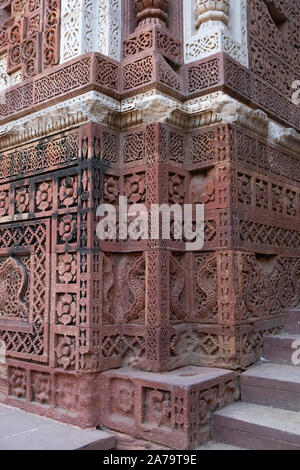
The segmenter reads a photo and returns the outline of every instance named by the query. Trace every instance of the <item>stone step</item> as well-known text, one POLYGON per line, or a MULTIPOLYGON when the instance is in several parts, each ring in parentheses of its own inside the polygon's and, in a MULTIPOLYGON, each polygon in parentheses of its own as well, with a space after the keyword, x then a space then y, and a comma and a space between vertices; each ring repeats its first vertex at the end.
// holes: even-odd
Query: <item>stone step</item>
POLYGON ((242 450, 246 450, 239 447, 234 446, 222 443, 211 441, 209 441, 209 442, 201 446, 195 448, 194 450, 201 451, 232 451, 236 450, 237 451, 242 450))
POLYGON ((300 340, 300 335, 292 334, 280 334, 282 335, 270 336, 265 336, 263 344, 263 358, 268 361, 278 363, 296 365, 300 365, 300 340), (297 359, 299 363, 294 363, 295 359, 297 359), (297 354, 298 349, 299 353, 297 354))
POLYGON ((300 368, 292 365, 269 363, 265 362, 253 367, 241 375, 241 388, 242 400, 246 402, 272 406, 295 411, 300 411, 300 368))
POLYGON ((214 414, 212 430, 212 438, 217 441, 230 445, 251 450, 300 450, 300 413, 294 411, 278 409, 270 407, 244 402, 239 402, 228 406, 214 414))
POLYGON ((288 310, 287 313, 287 318, 285 328, 286 328, 286 332, 292 334, 299 334, 300 336, 300 309, 294 309, 292 310, 288 310))
POLYGON ((109 433, 92 429, 90 430, 84 430, 68 425, 53 421, 47 418, 41 417, 16 409, 0 405, 0 450, 109 450, 114 448, 115 442, 115 437, 109 433))

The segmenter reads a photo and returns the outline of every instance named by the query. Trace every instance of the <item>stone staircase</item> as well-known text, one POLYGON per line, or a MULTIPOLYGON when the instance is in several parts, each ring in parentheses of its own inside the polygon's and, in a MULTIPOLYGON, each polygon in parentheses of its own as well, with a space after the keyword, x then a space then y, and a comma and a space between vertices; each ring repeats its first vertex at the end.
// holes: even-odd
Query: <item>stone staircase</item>
POLYGON ((300 365, 294 365, 292 358, 297 359, 297 353, 300 349, 300 309, 288 311, 286 331, 283 335, 265 337, 264 346, 263 361, 258 365, 251 368, 241 375, 241 401, 226 407, 214 414, 212 429, 212 436, 215 441, 237 447, 254 450, 300 450, 300 365), (299 344, 295 348, 296 340, 299 344))

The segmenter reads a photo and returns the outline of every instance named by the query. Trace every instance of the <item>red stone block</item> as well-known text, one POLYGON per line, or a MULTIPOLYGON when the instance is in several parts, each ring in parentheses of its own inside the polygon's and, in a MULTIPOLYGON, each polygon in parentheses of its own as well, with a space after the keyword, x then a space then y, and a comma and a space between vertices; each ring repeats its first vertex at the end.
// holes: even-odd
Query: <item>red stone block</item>
POLYGON ((210 369, 194 367, 186 367, 169 373, 158 374, 141 372, 130 369, 122 369, 101 374, 103 403, 102 412, 102 420, 104 425, 139 438, 161 443, 169 447, 179 449, 188 449, 209 439, 209 424, 211 412, 220 407, 233 402, 238 396, 238 392, 235 382, 235 375, 231 372, 226 372, 220 369, 210 369))

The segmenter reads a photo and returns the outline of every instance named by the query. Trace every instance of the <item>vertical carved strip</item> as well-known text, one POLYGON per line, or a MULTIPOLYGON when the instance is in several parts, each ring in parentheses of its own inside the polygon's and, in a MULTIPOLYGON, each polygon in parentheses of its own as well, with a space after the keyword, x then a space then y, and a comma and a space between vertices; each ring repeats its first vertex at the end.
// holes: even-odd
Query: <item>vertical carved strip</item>
POLYGON ((88 52, 99 52, 119 61, 121 50, 121 0, 98 0, 94 1, 90 0, 62 0, 61 47, 60 45, 61 63, 88 52))
POLYGON ((43 68, 44 70, 55 65, 59 63, 59 43, 60 21, 60 0, 45 0, 44 21, 43 47, 42 52, 43 68))

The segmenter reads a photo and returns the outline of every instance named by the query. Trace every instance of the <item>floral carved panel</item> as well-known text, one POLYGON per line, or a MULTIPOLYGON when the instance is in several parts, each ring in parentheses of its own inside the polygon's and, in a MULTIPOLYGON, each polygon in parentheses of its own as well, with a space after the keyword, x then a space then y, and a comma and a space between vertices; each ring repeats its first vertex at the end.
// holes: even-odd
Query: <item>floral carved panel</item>
MULTIPOLYGON (((59 41, 60 7, 60 0, 14 0, 10 3, 6 2, 0 5, 0 25, 1 29, 0 42, 0 54, 5 53, 6 62, 5 66, 6 70, 2 71, 2 77, 1 81, 4 87, 8 87, 24 79, 30 78, 43 71, 47 70, 55 65, 59 62, 59 41)), ((3 70, 3 57, 1 67, 3 70)))

